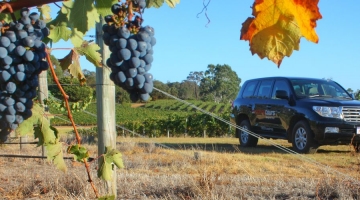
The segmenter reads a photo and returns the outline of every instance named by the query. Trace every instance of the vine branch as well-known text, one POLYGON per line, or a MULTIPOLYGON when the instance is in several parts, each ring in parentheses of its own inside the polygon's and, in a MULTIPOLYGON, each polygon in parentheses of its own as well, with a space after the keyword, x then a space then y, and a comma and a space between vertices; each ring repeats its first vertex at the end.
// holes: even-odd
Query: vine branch
MULTIPOLYGON (((46 50, 46 57, 47 61, 49 64, 51 73, 55 82, 63 96, 65 101, 66 109, 67 107, 68 116, 69 120, 70 120, 74 130, 76 139, 79 146, 81 145, 81 138, 76 127, 76 125, 73 119, 70 108, 68 100, 69 97, 64 90, 61 85, 57 77, 53 66, 51 61, 50 56, 49 50, 46 50)), ((99 198, 99 194, 91 177, 90 172, 90 168, 89 163, 88 163, 86 158, 83 159, 83 160, 87 173, 88 177, 88 181, 91 185, 97 198, 99 198)))
POLYGON ((40 5, 47 4, 64 1, 69 1, 67 0, 32 0, 17 0, 19 1, 14 1, 3 3, 5 2, 1 2, 0 5, 7 4, 9 4, 10 5, 12 9, 11 9, 8 8, 3 11, 6 13, 11 13, 14 11, 19 10, 24 7, 32 7, 40 5))
POLYGON ((13 21, 15 22, 16 20, 16 18, 13 12, 13 9, 10 3, 4 2, 0 2, 0 13, 1 13, 6 10, 8 10, 8 12, 9 12, 11 16, 13 21))
POLYGON ((204 13, 208 21, 208 22, 205 26, 207 27, 210 22, 210 19, 207 14, 207 8, 211 1, 212 0, 208 0, 207 4, 205 4, 205 0, 203 0, 203 9, 197 14, 197 18, 199 18, 199 15, 203 13, 204 12, 206 13, 204 13))

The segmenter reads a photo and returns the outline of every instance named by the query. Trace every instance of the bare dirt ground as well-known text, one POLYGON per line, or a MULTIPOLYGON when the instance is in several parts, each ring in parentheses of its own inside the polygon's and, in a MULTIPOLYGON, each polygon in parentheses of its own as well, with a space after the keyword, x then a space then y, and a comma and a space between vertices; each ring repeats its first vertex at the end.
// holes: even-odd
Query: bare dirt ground
POLYGON ((131 106, 133 108, 141 107, 145 106, 145 103, 132 103, 131 106))
MULTIPOLYGON (((167 147, 161 147, 157 144, 148 140, 129 138, 119 138, 117 148, 122 152, 125 168, 117 170, 117 199, 356 199, 360 198, 359 170, 360 162, 359 155, 355 153, 347 146, 326 146, 321 148, 316 155, 294 155, 286 153, 272 146, 262 142, 255 148, 241 148, 231 139, 205 139, 201 144, 199 139, 169 138, 160 138, 151 140, 167 145, 167 147)), ((94 193, 87 181, 84 165, 67 160, 68 171, 65 173, 56 169, 53 164, 41 159, 5 158, 0 156, 0 199, 95 199, 94 193)), ((20 152, 19 145, 0 145, 1 154, 14 154, 41 155, 41 148, 26 144, 20 152)), ((105 195, 103 184, 96 176, 97 163, 95 159, 91 164, 91 173, 100 194, 105 195)), ((97 145, 85 145, 90 151, 91 158, 97 156, 97 145)))

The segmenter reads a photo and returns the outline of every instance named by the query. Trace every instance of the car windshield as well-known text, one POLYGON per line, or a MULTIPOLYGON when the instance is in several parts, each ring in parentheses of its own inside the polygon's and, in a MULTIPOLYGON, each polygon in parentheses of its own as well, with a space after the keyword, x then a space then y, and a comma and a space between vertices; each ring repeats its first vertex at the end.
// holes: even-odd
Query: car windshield
POLYGON ((333 81, 329 80, 322 80, 292 79, 291 82, 296 95, 299 98, 314 98, 319 97, 338 98, 353 99, 349 95, 340 85, 333 81))

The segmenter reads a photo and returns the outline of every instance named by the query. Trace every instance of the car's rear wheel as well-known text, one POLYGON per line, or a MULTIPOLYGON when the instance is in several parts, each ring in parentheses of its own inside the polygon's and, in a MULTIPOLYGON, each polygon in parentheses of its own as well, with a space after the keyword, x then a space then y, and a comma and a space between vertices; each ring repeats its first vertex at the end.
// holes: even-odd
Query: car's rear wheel
POLYGON ((255 137, 249 134, 248 131, 251 131, 251 127, 249 122, 248 120, 244 120, 238 125, 244 130, 237 129, 238 133, 239 140, 240 144, 240 146, 247 147, 254 147, 256 146, 258 142, 258 138, 255 137))
POLYGON ((307 122, 305 121, 300 121, 295 124, 295 125, 293 129, 292 136, 292 145, 294 150, 299 153, 307 153, 309 154, 316 153, 318 146, 315 142, 310 128, 307 122))

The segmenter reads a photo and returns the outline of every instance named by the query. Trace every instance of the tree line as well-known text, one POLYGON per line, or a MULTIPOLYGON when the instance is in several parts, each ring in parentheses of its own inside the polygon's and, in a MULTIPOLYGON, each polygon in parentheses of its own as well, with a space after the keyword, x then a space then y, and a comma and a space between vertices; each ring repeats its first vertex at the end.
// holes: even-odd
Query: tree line
MULTIPOLYGON (((193 71, 180 82, 170 82, 164 83, 158 80, 154 80, 154 87, 181 99, 186 100, 197 100, 217 102, 227 103, 232 101, 236 96, 240 88, 241 79, 238 76, 235 71, 233 71, 229 65, 225 64, 222 65, 218 64, 217 65, 209 64, 205 71, 193 71)), ((68 94, 70 102, 76 102, 88 98, 90 94, 95 100, 96 88, 96 73, 85 69, 82 71, 87 81, 80 83, 77 78, 72 78, 70 74, 55 65, 55 72, 66 93, 68 94)), ((130 97, 126 90, 116 86, 116 103, 131 103, 130 97)), ((62 99, 62 95, 55 84, 50 73, 49 72, 48 77, 49 90, 50 94, 57 98, 62 99)), ((151 100, 154 101, 160 99, 169 99, 170 97, 155 90, 151 94, 151 100)))

